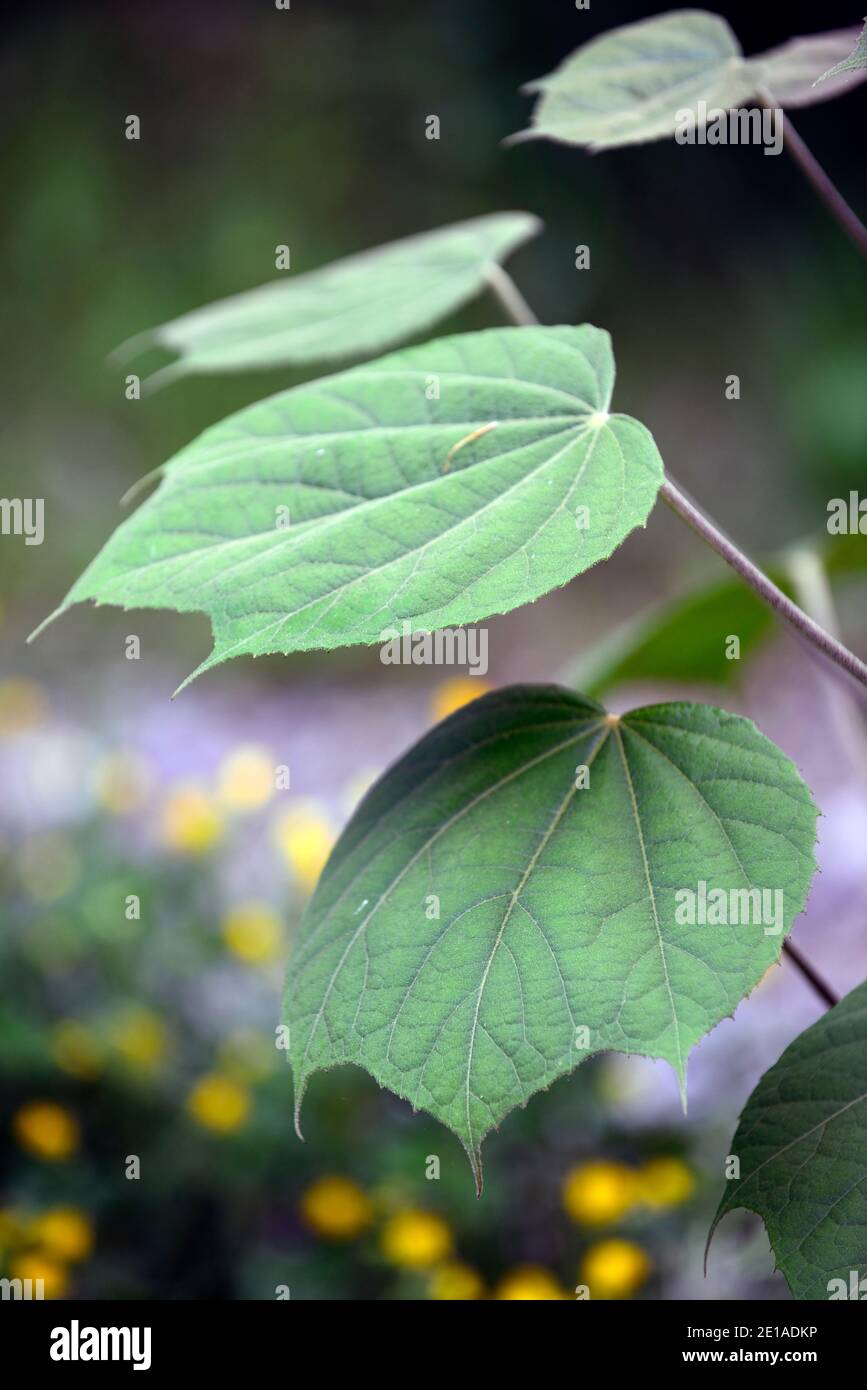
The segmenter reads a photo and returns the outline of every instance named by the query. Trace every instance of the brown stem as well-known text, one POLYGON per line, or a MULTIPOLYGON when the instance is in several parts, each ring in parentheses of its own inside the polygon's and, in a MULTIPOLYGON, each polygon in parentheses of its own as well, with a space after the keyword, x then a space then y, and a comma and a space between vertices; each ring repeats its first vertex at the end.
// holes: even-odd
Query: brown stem
POLYGON ((797 967, 816 993, 828 1007, 834 1007, 839 1001, 838 997, 790 940, 784 940, 783 949, 793 964, 797 967))
MULTIPOLYGON (((808 181, 847 235, 863 255, 867 258, 867 228, 844 198, 796 130, 788 116, 780 112, 780 117, 783 123, 784 146, 798 165, 808 181)), ((771 95, 763 91, 761 95, 765 106, 774 105, 771 95)))
POLYGON ((658 494, 669 507, 683 519, 697 535, 713 548, 740 577, 809 644, 867 689, 867 665, 839 641, 805 613, 728 538, 667 476, 658 494))

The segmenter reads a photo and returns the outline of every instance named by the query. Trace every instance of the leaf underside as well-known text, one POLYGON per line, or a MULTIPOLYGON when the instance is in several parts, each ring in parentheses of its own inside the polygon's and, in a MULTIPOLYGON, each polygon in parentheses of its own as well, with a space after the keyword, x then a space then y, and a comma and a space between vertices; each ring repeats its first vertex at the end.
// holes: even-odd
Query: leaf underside
POLYGON ((542 229, 539 219, 525 212, 509 212, 488 215, 451 225, 338 260, 317 270, 299 275, 286 273, 284 278, 186 314, 132 341, 139 347, 159 345, 177 352, 180 358, 153 378, 154 383, 186 374, 263 368, 286 364, 327 363, 372 355, 428 329, 484 289, 490 269, 542 229))
POLYGON ((797 1299, 828 1299, 833 1291, 828 1281, 842 1280, 849 1298, 853 1273, 856 1284, 867 1275, 867 985, 862 984, 799 1036, 762 1078, 744 1109, 729 1151, 740 1159, 740 1178, 730 1180, 715 1217, 708 1242, 722 1217, 736 1208, 750 1209, 763 1218, 779 1269, 797 1299))
POLYGON ((746 58, 728 23, 718 15, 698 10, 680 10, 614 29, 580 47, 551 74, 526 86, 525 91, 541 93, 529 129, 512 139, 545 137, 598 150, 674 136, 685 112, 693 112, 699 125, 703 122, 698 103, 704 103, 706 114, 757 103, 764 92, 780 105, 801 106, 828 99, 860 79, 844 73, 817 89, 813 84, 828 65, 849 52, 858 33, 855 28, 795 39, 767 53, 746 58))
POLYGON ((853 76, 852 68, 863 65, 844 61, 855 43, 858 33, 858 26, 851 27, 793 39, 773 50, 749 60, 756 72, 759 86, 769 91, 775 101, 785 107, 803 107, 831 99, 858 85, 867 74, 853 76))
MULTIPOLYGON (((867 69, 867 20, 857 37, 857 41, 853 50, 837 61, 827 71, 823 72, 818 80, 823 83, 837 76, 867 69)), ((856 30, 844 31, 850 38, 856 30)), ((830 54, 829 61, 834 61, 830 54)))
POLYGON ((293 651, 386 641, 389 630, 431 630, 474 622, 533 600, 609 556, 633 528, 645 524, 664 474, 650 432, 629 416, 608 413, 615 372, 608 334, 585 327, 499 329, 441 339, 282 393, 246 409, 210 429, 167 464, 159 488, 115 533, 68 595, 59 611, 86 598, 115 605, 205 612, 213 622, 214 650, 199 672, 235 655, 293 651))
POLYGON ((676 891, 684 887, 773 888, 783 893, 785 931, 803 907, 814 868, 815 807, 794 766, 749 721, 706 706, 683 703, 645 707, 615 721, 596 702, 555 687, 510 687, 473 702, 427 734, 370 790, 336 846, 305 917, 290 964, 284 1010, 298 1111, 310 1074, 339 1063, 356 1062, 387 1087, 446 1124, 462 1141, 480 1188, 482 1139, 512 1109, 598 1051, 638 1053, 671 1062, 683 1090, 689 1049, 749 992, 780 954, 782 939, 756 924, 722 926, 676 925, 676 891), (589 786, 576 789, 576 767, 589 768, 589 786))

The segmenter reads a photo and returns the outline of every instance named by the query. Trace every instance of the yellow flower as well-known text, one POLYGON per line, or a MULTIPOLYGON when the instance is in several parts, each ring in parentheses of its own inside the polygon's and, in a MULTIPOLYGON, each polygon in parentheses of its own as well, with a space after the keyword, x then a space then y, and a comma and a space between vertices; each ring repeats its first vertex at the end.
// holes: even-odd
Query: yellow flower
POLYGON ((47 1101, 31 1101, 21 1107, 13 1117, 13 1132, 21 1147, 38 1157, 50 1161, 63 1161, 72 1156, 79 1144, 80 1136, 78 1122, 70 1112, 56 1103, 47 1101))
POLYGON ((275 793, 275 763, 267 750, 257 745, 242 745, 231 753, 220 766, 218 780, 218 800, 227 811, 248 812, 262 808, 275 793))
POLYGON ((68 1287, 68 1277, 66 1269, 63 1264, 37 1252, 22 1253, 10 1262, 9 1273, 13 1279, 34 1280, 33 1294, 35 1298, 38 1287, 34 1281, 43 1280, 42 1294, 45 1299, 55 1299, 63 1297, 68 1287))
POLYGON ((145 760, 137 753, 129 750, 116 750, 107 755, 97 767, 95 777, 95 791, 99 803, 110 815, 124 816, 138 810, 145 802, 152 783, 152 772, 145 760))
POLYGON ((168 1045, 166 1030, 158 1016, 146 1007, 135 1006, 128 1009, 111 1025, 111 1041, 124 1062, 132 1069, 144 1073, 150 1073, 157 1069, 165 1057, 168 1045))
POLYGON ((69 1019, 58 1022, 53 1031, 51 1046, 54 1058, 58 1066, 64 1071, 80 1080, 91 1080, 100 1074, 103 1066, 103 1051, 101 1043, 91 1029, 76 1020, 69 1019))
POLYGON ((201 1126, 221 1134, 228 1134, 242 1127, 246 1120, 250 1109, 250 1093, 231 1077, 214 1072, 202 1078, 187 1098, 187 1110, 201 1126))
POLYGON ((430 1294, 432 1299, 446 1301, 467 1301, 481 1298, 484 1294, 484 1283, 479 1273, 471 1267, 458 1261, 449 1261, 439 1266, 432 1275, 430 1285, 430 1294))
POLYGON ((305 891, 310 892, 314 888, 330 852, 334 839, 333 829, 315 803, 305 803, 279 816, 275 826, 275 838, 288 864, 305 891))
POLYGON ((380 1239, 383 1253, 390 1262, 406 1268, 423 1269, 438 1264, 451 1253, 453 1246, 452 1232, 446 1222, 435 1213, 420 1209, 407 1209, 392 1216, 384 1225, 380 1239))
POLYGON ((299 1209, 303 1220, 318 1235, 329 1240, 349 1240, 358 1236, 370 1225, 373 1215, 372 1203, 361 1188, 352 1180, 339 1176, 320 1178, 310 1186, 302 1196, 299 1209))
POLYGON ((249 902, 235 907, 225 918, 222 929, 224 939, 229 950, 248 964, 261 964, 269 962, 281 954, 282 935, 281 922, 271 906, 266 903, 249 902))
POLYGON ((0 682, 0 737, 12 737, 29 731, 43 721, 47 712, 47 702, 44 692, 34 681, 24 678, 10 678, 0 682))
POLYGON ((73 1207, 57 1207, 45 1211, 28 1225, 28 1236, 31 1242, 40 1248, 40 1252, 61 1261, 73 1263, 86 1259, 91 1252, 94 1240, 92 1224, 84 1213, 73 1207))
POLYGON ((526 1265, 518 1267, 505 1276, 499 1285, 495 1295, 498 1300, 515 1301, 553 1301, 566 1299, 567 1295, 559 1283, 549 1271, 539 1266, 526 1265))
POLYGON ((585 1254, 579 1274, 579 1282, 588 1286, 592 1298, 609 1299, 629 1297, 646 1281, 650 1271, 650 1262, 644 1250, 632 1242, 617 1237, 594 1244, 585 1254))
POLYGON ((162 833, 164 841, 171 850, 187 854, 202 854, 210 850, 220 838, 223 828, 222 819, 208 794, 199 786, 193 783, 184 783, 176 787, 167 798, 162 808, 162 833))
POLYGON ((691 1170, 680 1158, 669 1156, 649 1160, 639 1171, 637 1177, 640 1200, 652 1207, 663 1208, 678 1205, 688 1200, 695 1189, 695 1177, 691 1170))
POLYGON ((592 1161, 577 1166, 568 1173, 563 1185, 563 1205, 568 1215, 577 1223, 589 1225, 610 1224, 619 1221, 634 1204, 637 1198, 636 1176, 632 1170, 620 1163, 605 1161, 592 1161))
POLYGON ((490 685, 479 677, 465 677, 461 676, 449 679, 441 683, 434 692, 431 703, 431 715, 434 722, 439 722, 467 704, 485 694, 491 689, 490 685))

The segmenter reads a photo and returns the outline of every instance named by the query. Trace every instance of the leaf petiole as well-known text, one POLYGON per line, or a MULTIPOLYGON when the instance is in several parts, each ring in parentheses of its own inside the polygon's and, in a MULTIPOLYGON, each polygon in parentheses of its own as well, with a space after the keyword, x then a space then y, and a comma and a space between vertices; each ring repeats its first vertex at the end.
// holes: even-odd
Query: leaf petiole
POLYGON ((822 627, 796 604, 725 535, 708 516, 689 500, 670 478, 666 476, 658 495, 703 540, 782 618, 813 647, 867 690, 867 665, 834 636, 822 627))

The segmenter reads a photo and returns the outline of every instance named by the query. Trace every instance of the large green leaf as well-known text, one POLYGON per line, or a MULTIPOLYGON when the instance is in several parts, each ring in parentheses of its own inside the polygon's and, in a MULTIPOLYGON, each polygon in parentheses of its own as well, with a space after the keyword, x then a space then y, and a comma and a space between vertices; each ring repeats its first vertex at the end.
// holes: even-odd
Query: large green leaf
MULTIPOLYGON (((862 984, 800 1035, 762 1078, 745 1107, 731 1145, 731 1154, 740 1160, 740 1177, 730 1179, 712 1226, 711 1237, 722 1216, 739 1207, 759 1213, 765 1223, 777 1263, 797 1299, 847 1298, 867 1274, 867 983, 862 984)), ((867 1297, 867 1285, 856 1297, 867 1297)))
POLYGON ((735 1006, 780 955, 783 933, 803 907, 814 869, 815 807, 794 766, 749 721, 706 706, 682 703, 645 707, 618 720, 593 701, 554 687, 512 687, 475 701, 432 730, 375 784, 334 849, 307 913, 290 964, 285 1007, 298 1108, 312 1072, 350 1061, 451 1128, 462 1140, 479 1184, 481 1140, 510 1110, 597 1051, 612 1050, 668 1059, 684 1088, 688 1051, 735 1006), (760 925, 677 925, 677 893, 717 889, 770 888, 781 892, 778 934, 760 925))
POLYGON ((847 30, 795 40, 767 53, 747 59, 725 19, 700 10, 678 10, 609 31, 579 48, 550 75, 528 85, 524 90, 542 94, 533 114, 531 128, 512 139, 542 136, 599 150, 672 136, 679 125, 679 114, 690 110, 701 124, 700 102, 706 113, 757 103, 766 91, 779 103, 802 106, 834 95, 845 83, 823 91, 812 86, 831 58, 848 51, 857 31, 847 30))
POLYGON ((239 653, 258 654, 383 641, 388 628, 427 630, 473 622, 531 601, 610 555, 632 529, 645 523, 662 480, 662 464, 649 431, 628 416, 608 413, 615 374, 610 340, 605 331, 584 327, 500 329, 442 339, 283 393, 242 411, 208 431, 168 463, 160 487, 117 531, 71 591, 61 608, 82 600, 208 613, 213 624, 214 649, 200 671, 239 653))
POLYGON ((538 218, 520 211, 483 216, 357 254, 303 275, 286 274, 282 279, 194 311, 133 340, 137 349, 156 345, 177 351, 181 357, 152 380, 162 380, 188 373, 222 372, 287 364, 340 361, 373 354, 423 331, 483 290, 493 266, 542 229, 538 218))

